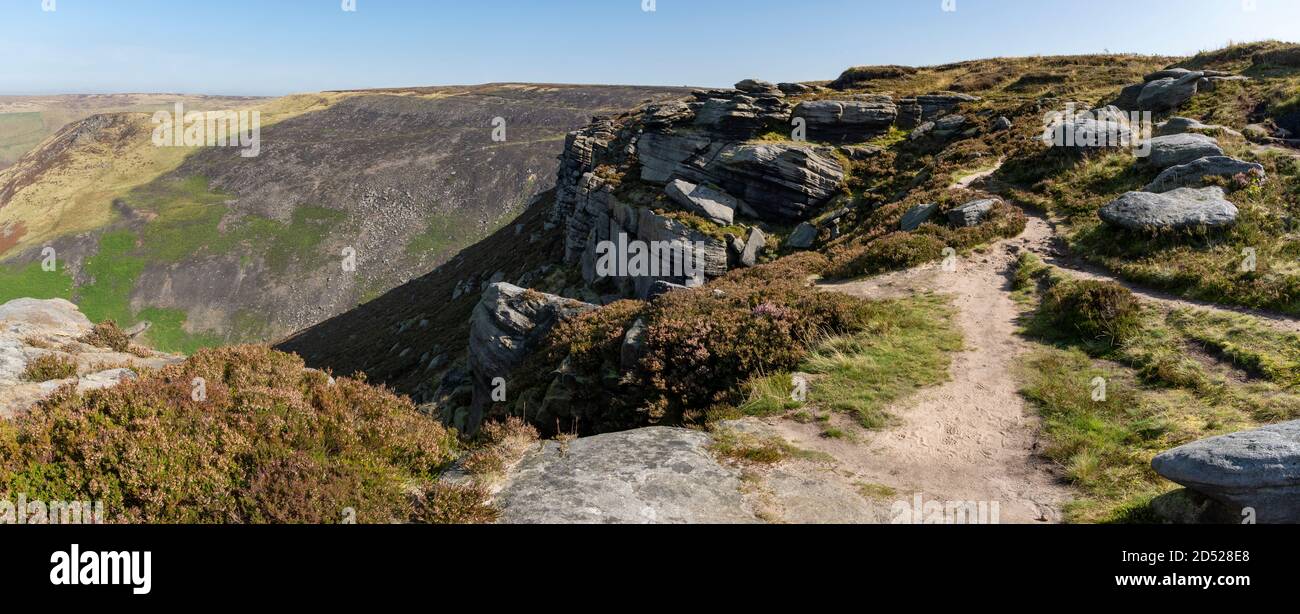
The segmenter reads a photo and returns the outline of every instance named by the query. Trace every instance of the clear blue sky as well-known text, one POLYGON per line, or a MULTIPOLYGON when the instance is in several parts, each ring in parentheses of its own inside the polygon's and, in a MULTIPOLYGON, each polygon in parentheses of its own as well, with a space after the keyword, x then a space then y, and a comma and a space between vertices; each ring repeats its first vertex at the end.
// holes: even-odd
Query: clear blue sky
POLYGON ((1256 10, 1245 10, 1243 0, 955 0, 956 12, 944 12, 941 0, 655 0, 655 12, 642 11, 642 0, 356 0, 357 12, 343 12, 341 0, 55 0, 55 12, 42 11, 42 0, 0 0, 0 94, 148 92, 266 95, 333 89, 507 81, 723 86, 750 76, 776 81, 830 79, 850 65, 892 63, 921 65, 996 56, 1100 52, 1188 54, 1230 42, 1273 38, 1300 41, 1300 0, 1255 0, 1256 10))

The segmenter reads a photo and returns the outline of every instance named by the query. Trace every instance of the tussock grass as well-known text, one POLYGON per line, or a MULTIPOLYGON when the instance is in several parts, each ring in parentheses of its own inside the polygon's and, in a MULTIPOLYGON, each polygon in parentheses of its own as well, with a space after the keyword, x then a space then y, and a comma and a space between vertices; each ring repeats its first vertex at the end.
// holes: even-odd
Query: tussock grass
POLYGON ((1166 313, 1147 307, 1136 313, 1130 332, 1113 341, 1080 334, 1061 322, 1073 318, 1060 310, 1062 305, 1047 298, 1054 289, 1080 285, 1027 253, 1022 257, 1013 281, 1021 296, 1035 311, 1026 317, 1026 334, 1045 344, 1021 362, 1022 394, 1037 408, 1044 421, 1045 453, 1085 495, 1066 509, 1070 520, 1077 522, 1153 522, 1150 500, 1176 487, 1150 470, 1150 459, 1165 450, 1203 438, 1300 417, 1300 397, 1294 390, 1294 371, 1299 365, 1297 336, 1275 331, 1244 317, 1193 310, 1176 310, 1166 313), (1256 365, 1271 365, 1263 379, 1250 379, 1245 371, 1256 365))

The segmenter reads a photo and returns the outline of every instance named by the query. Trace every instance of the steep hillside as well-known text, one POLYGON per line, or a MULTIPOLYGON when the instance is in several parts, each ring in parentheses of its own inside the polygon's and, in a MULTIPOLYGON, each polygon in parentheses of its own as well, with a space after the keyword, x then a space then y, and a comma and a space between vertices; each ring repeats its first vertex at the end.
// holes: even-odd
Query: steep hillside
POLYGON ((0 280, 6 281, 0 297, 70 298, 95 320, 114 319, 125 325, 149 320, 151 342, 162 349, 191 351, 198 347, 230 342, 267 340, 315 323, 381 295, 384 291, 431 269, 516 216, 529 198, 553 184, 553 159, 563 148, 563 135, 598 114, 681 93, 669 88, 504 85, 312 94, 262 101, 261 155, 245 159, 236 148, 153 147, 148 114, 100 115, 71 125, 0 174, 0 280), (44 246, 55 248, 61 267, 57 274, 44 273, 38 266, 44 246), (504 141, 493 140, 496 118, 504 120, 504 141))
POLYGON ((158 110, 171 109, 177 101, 191 108, 240 108, 258 104, 263 99, 244 97, 195 96, 168 94, 102 94, 97 95, 21 96, 0 96, 0 170, 12 165, 25 154, 34 149, 65 126, 94 115, 117 113, 151 113, 158 110))

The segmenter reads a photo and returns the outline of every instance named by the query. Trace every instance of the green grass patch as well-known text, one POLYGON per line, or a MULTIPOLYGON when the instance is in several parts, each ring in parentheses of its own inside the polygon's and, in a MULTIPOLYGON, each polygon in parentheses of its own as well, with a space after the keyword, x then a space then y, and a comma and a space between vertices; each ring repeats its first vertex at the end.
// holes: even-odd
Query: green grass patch
POLYGON ((23 266, 0 266, 0 304, 21 298, 50 299, 58 298, 72 299, 72 280, 60 261, 55 271, 45 271, 39 261, 23 266))
POLYGON ((881 428, 891 423, 892 419, 885 410, 889 404, 919 389, 938 384, 948 380, 952 354, 963 349, 963 339, 953 320, 955 312, 946 298, 936 295, 926 295, 914 298, 873 303, 869 331, 856 335, 832 337, 820 344, 805 361, 800 370, 816 376, 811 379, 808 402, 820 407, 850 414, 865 428, 881 428))

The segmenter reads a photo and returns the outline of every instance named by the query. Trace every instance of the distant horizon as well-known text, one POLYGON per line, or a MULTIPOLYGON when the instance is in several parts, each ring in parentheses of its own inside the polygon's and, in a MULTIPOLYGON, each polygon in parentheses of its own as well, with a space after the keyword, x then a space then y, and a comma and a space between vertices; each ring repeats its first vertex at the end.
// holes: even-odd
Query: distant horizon
MULTIPOLYGON (((641 83, 600 83, 504 80, 475 83, 453 83, 386 85, 366 87, 295 91, 278 94, 251 94, 181 91, 81 91, 23 92, 15 93, 0 91, 0 97, 108 96, 151 95, 164 95, 270 99, 288 96, 320 93, 435 88, 477 87, 493 85, 515 85, 581 87, 635 87, 691 89, 728 88, 735 84, 721 85, 705 85, 641 83)), ((1015 55, 977 57, 936 64, 900 64, 912 68, 929 68, 955 63, 1005 59, 1048 58, 1099 55, 1189 58, 1196 54, 1177 55, 1153 53, 1114 52, 1099 51, 1090 53, 1015 55)), ((1273 41, 1291 44, 1300 44, 1300 42, 1261 39, 1230 43, 1234 45, 1252 44, 1273 41)), ((838 74, 830 77, 813 79, 797 79, 792 82, 806 83, 831 82, 838 74)), ((736 82, 748 78, 772 81, 760 75, 737 77, 736 82)), ((882 65, 869 63, 846 66, 845 70, 857 66, 882 65)))
POLYGON ((1137 9, 1126 0, 1096 0, 1083 11, 1074 3, 1040 0, 917 0, 910 2, 859 0, 806 0, 794 8, 785 0, 486 0, 471 3, 417 0, 355 0, 355 11, 344 10, 349 0, 224 0, 219 4, 196 2, 175 5, 165 0, 51 0, 47 12, 39 0, 0 0, 0 19, 8 26, 0 49, 7 61, 0 66, 0 96, 31 96, 162 93, 214 96, 278 97, 295 93, 498 83, 523 83, 673 87, 726 87, 746 77, 782 81, 828 81, 850 66, 876 64, 931 66, 978 59, 1110 53, 1181 57, 1243 41, 1294 40, 1300 7, 1294 0, 1150 0, 1137 9), (216 15, 240 17, 228 31, 211 27, 216 15))

